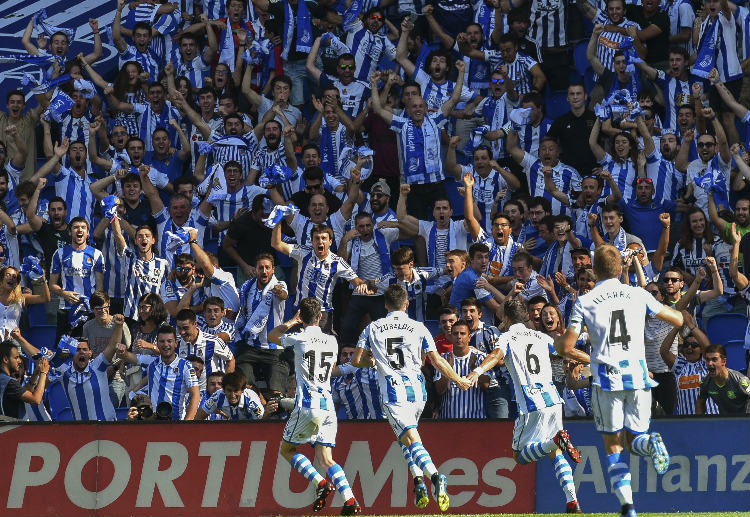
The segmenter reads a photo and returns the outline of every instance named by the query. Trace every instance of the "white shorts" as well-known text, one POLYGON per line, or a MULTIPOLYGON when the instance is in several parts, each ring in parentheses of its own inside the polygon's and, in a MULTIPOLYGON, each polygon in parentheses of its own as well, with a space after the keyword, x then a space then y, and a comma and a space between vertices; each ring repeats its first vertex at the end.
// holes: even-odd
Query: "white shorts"
POLYGON ((512 442, 512 449, 515 451, 521 451, 528 443, 545 442, 554 438, 558 431, 563 430, 562 419, 562 404, 557 404, 550 407, 544 407, 538 410, 532 411, 526 414, 519 415, 515 421, 512 442))
POLYGON ((284 429, 283 436, 284 441, 297 445, 308 443, 312 445, 320 444, 331 447, 335 447, 337 430, 337 419, 334 411, 299 407, 295 407, 290 416, 284 429))
POLYGON ((647 432, 650 424, 652 396, 650 388, 632 390, 610 391, 603 390, 599 385, 592 385, 592 407, 596 428, 600 433, 611 434, 619 432, 625 428, 636 434, 647 432))
POLYGON ((412 428, 416 428, 417 424, 425 405, 425 401, 407 402, 389 403, 381 400, 385 415, 398 439, 400 439, 406 431, 412 428))

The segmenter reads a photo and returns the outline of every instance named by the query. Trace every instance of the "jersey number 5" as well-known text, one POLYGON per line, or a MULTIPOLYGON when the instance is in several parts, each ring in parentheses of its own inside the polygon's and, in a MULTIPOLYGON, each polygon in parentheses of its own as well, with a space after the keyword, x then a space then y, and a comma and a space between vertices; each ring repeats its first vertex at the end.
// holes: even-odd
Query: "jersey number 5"
MULTIPOLYGON (((320 360, 318 366, 320 368, 325 368, 324 372, 318 374, 318 382, 327 382, 333 364, 331 360, 334 356, 334 352, 322 352, 320 355, 320 360)), ((307 377, 309 381, 314 382, 315 378, 316 363, 314 350, 310 350, 304 354, 304 358, 307 362, 307 377)))
POLYGON ((405 365, 405 361, 403 352, 400 348, 396 348, 395 345, 403 345, 403 337, 397 337, 395 338, 386 338, 386 349, 390 366, 394 369, 399 370, 405 365))
POLYGON ((610 328, 608 342, 610 344, 620 343, 623 351, 629 350, 629 342, 631 339, 627 331, 625 318, 624 314, 624 310, 616 310, 611 313, 610 328))

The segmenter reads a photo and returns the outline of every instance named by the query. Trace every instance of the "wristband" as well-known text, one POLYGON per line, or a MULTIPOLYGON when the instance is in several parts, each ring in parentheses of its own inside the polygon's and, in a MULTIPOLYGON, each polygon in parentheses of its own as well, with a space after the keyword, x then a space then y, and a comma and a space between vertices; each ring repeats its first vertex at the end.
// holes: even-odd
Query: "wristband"
POLYGON ((190 240, 189 239, 188 244, 197 244, 197 240, 193 239, 194 240, 190 240))
POLYGON ((483 375, 486 371, 481 365, 479 366, 478 366, 472 371, 479 375, 483 375))

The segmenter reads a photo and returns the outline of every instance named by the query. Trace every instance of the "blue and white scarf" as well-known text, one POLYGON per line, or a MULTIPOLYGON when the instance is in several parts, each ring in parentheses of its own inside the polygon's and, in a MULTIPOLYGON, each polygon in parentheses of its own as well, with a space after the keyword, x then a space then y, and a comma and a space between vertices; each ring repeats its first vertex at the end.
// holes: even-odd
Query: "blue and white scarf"
MULTIPOLYGON (((429 234, 428 245, 428 267, 436 267, 436 255, 435 257, 437 240, 437 222, 434 222, 429 234)), ((447 251, 453 250, 456 246, 450 226, 448 228, 448 242, 447 251)))
POLYGON ((267 218, 263 219, 264 224, 269 228, 273 228, 279 224, 285 216, 290 215, 294 215, 299 213, 299 209, 293 203, 289 203, 289 205, 276 205, 271 212, 267 218))
POLYGON ((407 143, 402 150, 405 156, 405 164, 406 168, 405 173, 406 178, 417 180, 423 180, 427 178, 427 174, 424 154, 425 148, 424 134, 421 127, 417 127, 411 120, 404 126, 405 134, 405 140, 407 143))
POLYGON ((294 171, 288 167, 277 164, 275 164, 266 168, 261 175, 258 181, 259 185, 263 188, 268 188, 272 186, 280 184, 291 179, 294 174, 294 171))
POLYGON ((54 33, 61 32, 67 36, 69 43, 72 43, 75 35, 75 29, 73 29, 55 26, 45 21, 48 17, 45 9, 42 9, 35 14, 33 20, 34 28, 44 33, 50 39, 54 33))
MULTIPOLYGON (((268 297, 268 294, 280 281, 273 275, 268 283, 260 292, 256 294, 257 305, 252 309, 252 313, 248 315, 245 326, 242 330, 242 336, 251 336, 254 340, 262 332, 266 325, 272 306, 273 296, 268 297)), ((242 305, 244 311, 248 303, 246 301, 248 292, 252 286, 257 284, 257 278, 252 281, 247 283, 247 287, 243 286, 244 301, 242 305)), ((253 306, 256 303, 254 299, 253 306)))
MULTIPOLYGON (((376 243, 376 247, 380 256, 381 270, 383 275, 387 274, 391 271, 390 250, 388 243, 383 234, 380 230, 375 229, 373 233, 376 243)), ((351 242, 351 250, 350 265, 355 272, 358 271, 358 267, 361 254, 362 243, 360 237, 354 237, 351 242)))
POLYGON ((29 255, 25 257, 21 266, 20 271, 24 275, 29 278, 30 281, 33 282, 43 277, 44 272, 40 261, 38 257, 29 255))
POLYGON ((46 93, 54 89, 61 84, 70 81, 72 78, 68 73, 49 80, 38 83, 32 74, 25 72, 20 82, 23 86, 27 86, 33 83, 32 94, 38 95, 46 93))
POLYGON ((298 0, 297 16, 295 17, 289 0, 284 0, 285 16, 285 28, 282 37, 282 59, 287 60, 291 47, 293 34, 296 26, 297 32, 297 37, 295 43, 297 52, 304 53, 309 53, 312 47, 313 39, 313 33, 311 19, 305 0, 298 0))
POLYGON ((54 94, 47 109, 42 116, 46 120, 53 120, 58 123, 60 123, 66 114, 75 103, 72 98, 62 91, 57 89, 54 94))
POLYGON ((91 312, 89 300, 89 296, 79 295, 79 301, 69 309, 68 317, 70 326, 73 328, 87 321, 91 312))
POLYGON ((117 216, 117 210, 119 201, 117 197, 113 195, 105 196, 101 201, 103 216, 108 219, 112 222, 117 216))
POLYGON ((61 68, 64 66, 64 59, 60 56, 44 53, 38 55, 24 54, 12 54, 0 55, 0 64, 13 63, 23 63, 33 65, 50 65, 56 61, 57 61, 61 68))
POLYGON ((692 69, 692 74, 703 79, 707 79, 711 70, 715 67, 717 47, 717 39, 718 35, 717 26, 719 23, 718 17, 720 14, 713 20, 708 20, 701 39, 698 46, 696 61, 692 69))
POLYGON ((189 242, 190 238, 189 230, 193 228, 185 227, 183 228, 179 228, 174 232, 168 230, 164 233, 166 240, 166 245, 165 247, 168 252, 173 252, 189 242))

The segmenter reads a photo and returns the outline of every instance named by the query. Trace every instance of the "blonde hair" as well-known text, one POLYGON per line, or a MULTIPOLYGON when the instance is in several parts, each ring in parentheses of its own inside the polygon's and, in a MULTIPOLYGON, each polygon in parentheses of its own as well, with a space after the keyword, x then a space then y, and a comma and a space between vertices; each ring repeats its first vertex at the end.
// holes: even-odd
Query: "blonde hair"
POLYGON ((596 248, 594 253, 593 268, 597 281, 601 281, 620 276, 622 266, 622 260, 620 252, 616 247, 608 244, 603 244, 596 248))
POLYGON ((15 288, 10 291, 8 295, 8 305, 19 303, 23 303, 23 298, 21 286, 21 282, 20 271, 16 268, 12 266, 7 265, 0 268, 0 283, 4 282, 4 277, 7 271, 11 270, 15 271, 18 279, 15 288))

